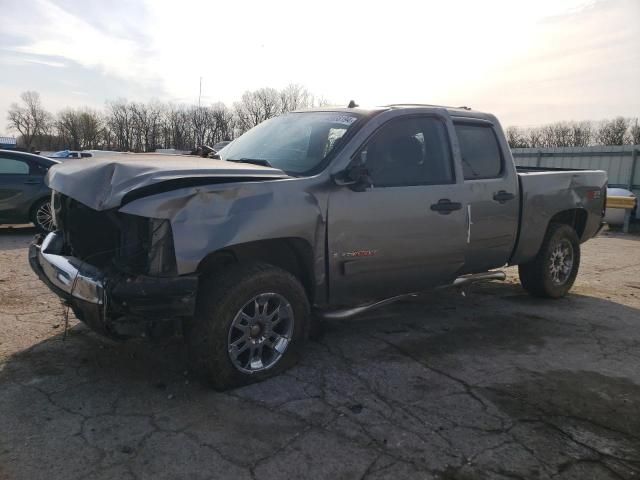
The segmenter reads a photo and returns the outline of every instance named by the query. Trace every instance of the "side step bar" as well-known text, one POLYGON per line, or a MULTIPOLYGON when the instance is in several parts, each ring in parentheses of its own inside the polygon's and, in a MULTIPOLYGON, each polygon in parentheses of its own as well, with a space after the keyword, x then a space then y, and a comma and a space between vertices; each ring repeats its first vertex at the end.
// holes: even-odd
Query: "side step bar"
MULTIPOLYGON (((356 316, 393 303, 406 298, 415 297, 422 292, 415 292, 413 293, 405 294, 392 297, 369 304, 345 309, 328 311, 316 311, 315 314, 321 318, 328 320, 337 320, 348 319, 356 316)), ((454 287, 463 287, 479 281, 494 280, 504 281, 507 277, 504 271, 492 271, 458 277, 453 283, 437 287, 437 289, 444 289, 454 287)))
POLYGON ((491 280, 495 280, 504 281, 506 278, 506 273, 503 271, 493 271, 491 272, 486 272, 474 274, 467 275, 459 277, 450 285, 446 285, 439 288, 460 287, 464 286, 480 281, 491 280))

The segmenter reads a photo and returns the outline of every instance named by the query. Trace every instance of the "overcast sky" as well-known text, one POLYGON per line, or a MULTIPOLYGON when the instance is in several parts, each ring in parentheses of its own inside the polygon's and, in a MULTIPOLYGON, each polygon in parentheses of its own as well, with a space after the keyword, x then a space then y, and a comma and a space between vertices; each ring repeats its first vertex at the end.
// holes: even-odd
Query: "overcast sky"
POLYGON ((466 105, 498 114, 505 124, 532 125, 564 119, 599 119, 616 116, 640 116, 640 0, 482 0, 415 1, 280 0, 211 2, 147 0, 1 0, 2 24, 0 31, 0 132, 6 132, 6 110, 24 89, 38 90, 48 110, 86 105, 100 109, 106 100, 120 98, 139 101, 153 99, 188 103, 197 102, 199 78, 203 76, 203 101, 233 103, 245 90, 268 86, 279 88, 297 82, 333 103, 344 105, 352 98, 362 105, 410 102, 466 105))

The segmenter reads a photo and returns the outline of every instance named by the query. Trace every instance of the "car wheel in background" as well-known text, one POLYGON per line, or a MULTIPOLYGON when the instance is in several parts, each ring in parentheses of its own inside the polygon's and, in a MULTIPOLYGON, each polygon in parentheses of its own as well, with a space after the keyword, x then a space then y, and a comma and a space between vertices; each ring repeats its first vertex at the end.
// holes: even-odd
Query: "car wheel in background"
POLYGON ((47 199, 43 199, 36 203, 32 208, 31 221, 40 232, 47 233, 54 231, 56 227, 55 227, 50 199, 48 197, 47 199))

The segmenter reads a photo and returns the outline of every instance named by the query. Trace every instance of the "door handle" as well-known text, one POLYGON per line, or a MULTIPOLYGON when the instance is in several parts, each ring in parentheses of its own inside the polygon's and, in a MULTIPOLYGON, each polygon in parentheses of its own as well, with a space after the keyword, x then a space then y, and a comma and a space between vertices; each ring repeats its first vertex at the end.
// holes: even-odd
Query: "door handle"
POLYGON ((515 194, 507 192, 503 190, 501 190, 493 195, 493 199, 498 202, 502 204, 506 202, 515 198, 515 194))
POLYGON ((457 202, 453 202, 448 199, 441 199, 436 203, 431 205, 430 208, 432 211, 436 211, 440 214, 446 215, 451 213, 453 211, 459 210, 462 208, 462 204, 457 202))
POLYGON ((24 180, 24 184, 33 185, 40 184, 43 182, 40 180, 34 179, 24 180))

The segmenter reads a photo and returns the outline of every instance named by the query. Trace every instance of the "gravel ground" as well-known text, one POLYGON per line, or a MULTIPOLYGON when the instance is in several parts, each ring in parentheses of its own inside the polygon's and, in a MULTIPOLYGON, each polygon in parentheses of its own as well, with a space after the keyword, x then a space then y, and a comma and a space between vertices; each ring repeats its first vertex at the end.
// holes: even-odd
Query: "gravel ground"
POLYGON ((452 291, 426 295, 350 321, 329 322, 322 340, 310 343, 305 357, 296 368, 273 380, 225 393, 214 392, 192 379, 186 369, 185 350, 180 340, 149 343, 135 341, 119 344, 101 339, 71 317, 65 341, 64 307, 29 271, 26 248, 34 231, 28 228, 0 229, 0 479, 213 478, 444 479, 527 478, 615 479, 640 477, 640 237, 608 233, 584 245, 582 268, 572 295, 557 301, 533 300, 522 291, 512 268, 507 282, 474 286, 466 298, 452 291))

